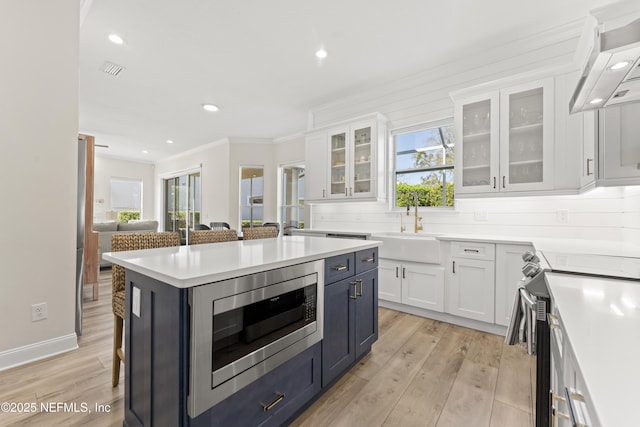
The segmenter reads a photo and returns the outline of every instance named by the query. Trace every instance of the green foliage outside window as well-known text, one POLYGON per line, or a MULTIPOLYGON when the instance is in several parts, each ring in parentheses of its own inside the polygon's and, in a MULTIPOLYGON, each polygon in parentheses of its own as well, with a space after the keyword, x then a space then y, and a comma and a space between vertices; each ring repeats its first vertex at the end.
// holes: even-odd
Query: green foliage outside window
POLYGON ((451 182, 446 184, 446 204, 443 205, 442 197, 443 193, 442 183, 434 183, 433 185, 423 184, 416 184, 412 185, 405 183, 396 183, 396 206, 405 206, 409 205, 414 206, 414 198, 412 193, 417 193, 418 197, 419 206, 434 206, 438 207, 445 206, 453 206, 454 200, 454 183, 451 182))
POLYGON ((132 210, 123 210, 118 212, 118 221, 122 223, 126 223, 130 220, 140 220, 140 211, 132 210))

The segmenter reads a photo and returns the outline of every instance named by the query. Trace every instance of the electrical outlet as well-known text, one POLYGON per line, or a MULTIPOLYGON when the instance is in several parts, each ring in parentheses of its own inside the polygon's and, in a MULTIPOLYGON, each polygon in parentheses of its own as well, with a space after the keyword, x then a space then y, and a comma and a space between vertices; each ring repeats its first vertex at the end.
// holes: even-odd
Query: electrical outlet
POLYGON ((558 210, 557 213, 557 221, 560 223, 564 223, 564 224, 568 223, 568 219, 569 211, 567 210, 558 210))
POLYGON ((48 316, 47 303, 41 303, 39 304, 35 304, 31 306, 31 314, 32 322, 43 320, 47 318, 48 316))
POLYGON ((487 211, 484 211, 478 210, 474 212, 474 218, 476 222, 485 222, 488 220, 488 216, 487 211))

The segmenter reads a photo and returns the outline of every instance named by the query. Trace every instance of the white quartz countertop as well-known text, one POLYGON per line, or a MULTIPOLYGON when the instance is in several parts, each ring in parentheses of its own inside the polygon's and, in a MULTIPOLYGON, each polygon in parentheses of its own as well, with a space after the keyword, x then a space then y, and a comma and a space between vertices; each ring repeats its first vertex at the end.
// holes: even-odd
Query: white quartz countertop
POLYGON ((102 255, 104 259, 129 269, 180 288, 186 288, 258 272, 329 257, 379 246, 381 242, 371 240, 329 239, 322 237, 298 236, 284 236, 277 238, 239 241, 183 246, 137 251, 107 252, 102 255))
POLYGON ((595 410, 602 426, 621 426, 638 425, 637 420, 636 407, 640 401, 640 308, 640 281, 633 281, 606 279, 592 277, 549 273, 546 278, 551 293, 557 306, 567 338, 576 357, 578 366, 586 385, 587 392, 595 406, 595 410))

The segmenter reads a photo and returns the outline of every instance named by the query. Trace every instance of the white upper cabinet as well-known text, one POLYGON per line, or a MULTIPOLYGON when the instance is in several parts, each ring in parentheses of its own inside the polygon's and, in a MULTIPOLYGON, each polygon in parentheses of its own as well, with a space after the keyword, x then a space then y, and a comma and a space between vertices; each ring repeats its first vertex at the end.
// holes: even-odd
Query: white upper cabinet
POLYGON ((554 109, 554 78, 545 79, 455 100, 456 139, 459 150, 456 155, 456 194, 475 193, 496 193, 500 192, 545 190, 553 187, 554 109))
POLYGON ((306 136, 306 177, 305 181, 306 199, 310 201, 328 201, 364 199, 384 199, 386 195, 385 180, 385 144, 386 124, 382 116, 376 114, 356 121, 344 122, 339 125, 313 131, 306 136))
POLYGON ((598 185, 629 185, 640 184, 640 146, 638 140, 640 133, 640 103, 632 103, 609 107, 599 111, 598 169, 598 185))

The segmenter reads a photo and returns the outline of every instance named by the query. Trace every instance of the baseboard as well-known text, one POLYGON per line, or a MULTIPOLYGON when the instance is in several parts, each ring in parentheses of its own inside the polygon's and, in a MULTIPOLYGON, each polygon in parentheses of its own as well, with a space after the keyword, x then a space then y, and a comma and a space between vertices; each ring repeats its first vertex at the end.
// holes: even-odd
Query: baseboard
POLYGON ((74 350, 78 348, 77 339, 77 334, 71 334, 9 350, 0 352, 0 371, 6 370, 18 366, 46 358, 69 351, 74 350))
POLYGON ((397 303, 383 300, 379 300, 379 306, 385 308, 391 309, 411 314, 460 326, 498 335, 505 336, 507 331, 507 327, 464 318, 446 313, 442 313, 397 303))

